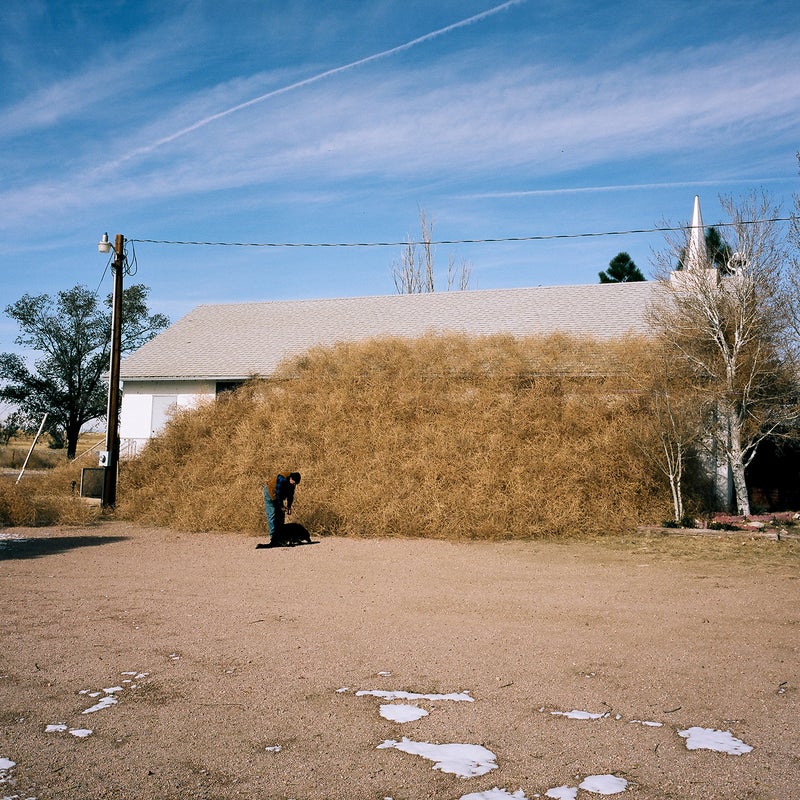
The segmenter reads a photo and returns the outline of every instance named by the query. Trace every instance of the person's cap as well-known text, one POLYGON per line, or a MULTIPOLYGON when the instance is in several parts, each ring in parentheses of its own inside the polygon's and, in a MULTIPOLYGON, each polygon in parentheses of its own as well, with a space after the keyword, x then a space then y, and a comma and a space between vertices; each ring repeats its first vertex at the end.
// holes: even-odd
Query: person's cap
POLYGON ((289 478, 293 480, 295 483, 299 483, 301 480, 301 476, 299 472, 294 472, 290 473, 289 478))

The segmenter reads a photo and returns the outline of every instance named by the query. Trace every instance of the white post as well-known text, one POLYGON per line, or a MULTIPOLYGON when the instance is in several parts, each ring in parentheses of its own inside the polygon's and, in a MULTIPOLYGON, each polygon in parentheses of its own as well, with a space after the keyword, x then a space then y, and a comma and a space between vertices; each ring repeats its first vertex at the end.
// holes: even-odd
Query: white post
POLYGON ((48 415, 49 414, 45 413, 36 436, 33 441, 19 475, 15 483, 19 483, 27 465, 28 461, 37 442, 41 434, 48 415))

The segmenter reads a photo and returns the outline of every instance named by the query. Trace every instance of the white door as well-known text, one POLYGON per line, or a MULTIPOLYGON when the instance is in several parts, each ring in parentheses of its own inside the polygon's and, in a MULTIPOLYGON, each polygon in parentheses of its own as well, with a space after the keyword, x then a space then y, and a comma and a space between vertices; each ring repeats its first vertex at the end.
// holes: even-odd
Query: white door
POLYGON ((152 397, 151 434, 153 436, 159 434, 165 425, 169 417, 175 410, 177 403, 177 395, 157 395, 152 397))

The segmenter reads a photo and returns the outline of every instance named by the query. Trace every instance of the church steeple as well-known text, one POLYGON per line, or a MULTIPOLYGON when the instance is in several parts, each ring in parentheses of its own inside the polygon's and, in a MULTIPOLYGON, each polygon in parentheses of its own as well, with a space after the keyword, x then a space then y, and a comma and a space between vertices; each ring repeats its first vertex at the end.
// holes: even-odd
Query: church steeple
POLYGON ((708 257, 705 239, 705 230, 701 213, 699 196, 695 195, 694 203, 689 241, 687 249, 685 267, 687 269, 705 269, 708 265, 708 257))

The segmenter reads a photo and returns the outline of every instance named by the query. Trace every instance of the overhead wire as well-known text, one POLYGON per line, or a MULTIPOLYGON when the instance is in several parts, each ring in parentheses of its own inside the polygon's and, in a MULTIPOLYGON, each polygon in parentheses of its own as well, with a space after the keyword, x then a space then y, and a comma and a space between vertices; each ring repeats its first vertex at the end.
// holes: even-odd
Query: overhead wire
MULTIPOLYGON (((464 239, 446 239, 431 241, 418 240, 359 242, 237 242, 153 239, 145 238, 128 238, 128 242, 165 245, 228 247, 299 248, 353 248, 404 247, 410 245, 440 245, 485 244, 591 238, 677 231, 692 229, 693 225, 681 225, 613 231, 535 235, 523 236, 464 239)), ((739 222, 723 222, 703 226, 716 228, 731 227, 738 224, 759 224, 796 221, 796 217, 790 216, 739 222)))

